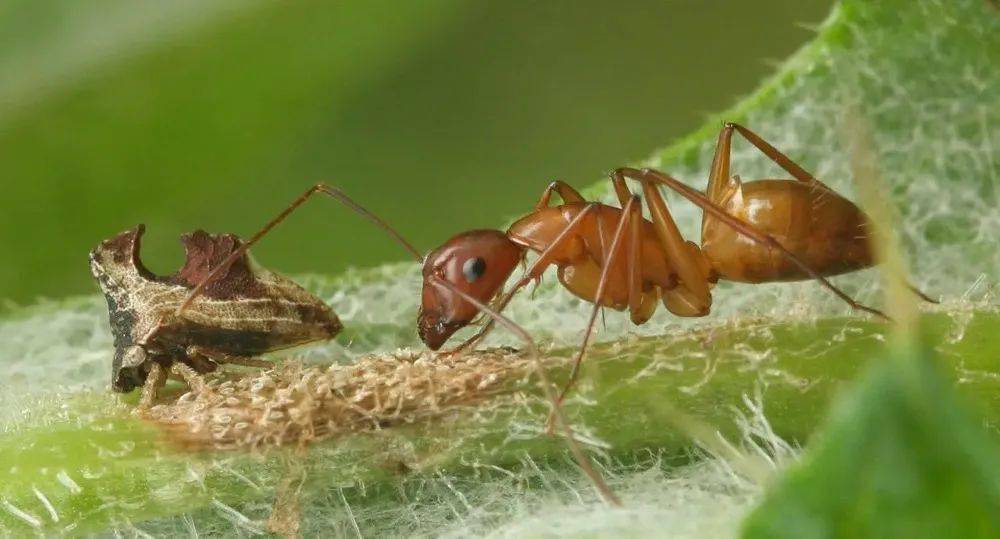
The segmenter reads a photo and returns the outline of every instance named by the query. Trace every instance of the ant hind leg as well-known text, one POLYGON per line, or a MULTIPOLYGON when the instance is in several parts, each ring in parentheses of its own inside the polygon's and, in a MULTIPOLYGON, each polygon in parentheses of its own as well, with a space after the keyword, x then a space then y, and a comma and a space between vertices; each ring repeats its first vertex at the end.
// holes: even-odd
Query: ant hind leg
MULTIPOLYGON (((822 182, 790 158, 753 131, 737 123, 727 122, 723 129, 723 133, 730 133, 734 130, 775 163, 799 181, 833 191, 822 182)), ((729 156, 729 149, 728 144, 725 150, 726 154, 725 159, 728 166, 729 156)), ((721 149, 717 148, 717 153, 721 149)))
MULTIPOLYGON (((720 204, 727 191, 723 182, 730 182, 729 169, 732 132, 736 131, 745 139, 771 160, 799 181, 831 191, 829 187, 759 135, 750 129, 737 123, 727 122, 720 133, 719 139, 710 174, 707 192, 708 197, 713 203, 720 204)), ((907 287, 916 295, 925 301, 932 303, 939 303, 908 282, 907 287)), ((870 312, 875 311, 861 306, 863 310, 870 312)))
POLYGON ((714 217, 750 240, 760 243, 780 253, 805 273, 820 283, 848 304, 854 309, 864 311, 887 320, 891 319, 883 312, 858 302, 833 284, 825 277, 814 270, 770 235, 759 231, 751 225, 731 215, 703 194, 662 172, 650 169, 622 168, 615 172, 627 177, 651 181, 667 186, 714 217))

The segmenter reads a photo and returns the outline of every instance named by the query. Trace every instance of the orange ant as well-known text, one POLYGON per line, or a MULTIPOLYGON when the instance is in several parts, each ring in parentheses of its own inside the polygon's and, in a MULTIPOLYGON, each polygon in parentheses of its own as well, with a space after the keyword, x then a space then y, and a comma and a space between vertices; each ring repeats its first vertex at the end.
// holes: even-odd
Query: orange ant
MULTIPOLYGON (((650 169, 618 168, 610 177, 621 208, 585 200, 580 193, 559 180, 546 187, 534 211, 514 223, 505 233, 497 230, 476 230, 457 235, 424 257, 392 228, 334 188, 321 184, 307 191, 241 247, 246 250, 315 193, 324 193, 341 201, 388 232, 423 265, 422 302, 417 324, 420 337, 431 350, 438 350, 456 331, 470 324, 482 310, 480 306, 497 299, 495 311, 501 312, 519 290, 540 278, 549 265, 557 266, 559 281, 574 295, 594 304, 569 380, 555 404, 561 402, 575 381, 600 307, 629 312, 632 323, 644 324, 660 303, 677 316, 696 317, 708 315, 712 302, 711 290, 719 280, 753 283, 815 279, 854 308, 887 319, 885 313, 857 302, 825 278, 873 266, 868 217, 852 202, 839 195, 752 131, 736 123, 726 123, 720 132, 705 194, 662 172, 650 169), (730 149, 734 130, 793 177, 745 182, 730 174, 730 149), (701 246, 683 239, 659 189, 662 184, 704 210, 701 246), (501 288, 530 249, 539 254, 520 279, 500 298, 501 288), (629 190, 626 179, 638 180, 652 219, 643 218, 640 198, 629 190), (548 203, 555 192, 564 203, 553 207, 548 203)), ((494 317, 480 331, 450 352, 456 353, 474 346, 494 326, 494 317)), ((178 310, 183 310, 228 263, 224 263, 195 288, 178 310)), ((912 287, 924 300, 934 301, 912 287)))
MULTIPOLYGON (((470 231, 454 237, 425 257, 423 273, 425 279, 418 329, 423 342, 436 351, 453 333, 471 322, 479 310, 436 284, 430 277, 439 276, 481 300, 492 300, 529 249, 539 254, 520 279, 496 304, 501 312, 517 292, 540 277, 550 264, 557 266, 559 280, 571 293, 594 304, 573 369, 559 402, 574 383, 600 307, 629 311, 633 324, 644 324, 656 310, 658 301, 677 316, 696 317, 708 315, 712 303, 711 288, 720 280, 753 283, 815 279, 855 309, 888 319, 884 312, 858 303, 825 277, 856 271, 873 265, 868 218, 855 204, 839 195, 752 131, 736 123, 726 123, 719 136, 705 194, 653 169, 618 168, 610 177, 621 208, 585 200, 576 190, 559 180, 548 185, 533 212, 519 219, 504 233, 493 230, 470 231), (730 174, 730 150, 734 130, 796 179, 769 179, 745 182, 730 174), (658 188, 665 185, 704 210, 701 246, 683 239, 658 188), (627 188, 626 179, 639 180, 652 220, 643 219, 640 199, 627 188), (558 193, 564 204, 550 208, 551 193, 558 193)), ((473 347, 491 329, 492 321, 451 353, 473 347)), ((927 301, 934 301, 911 286, 912 290, 927 301)))

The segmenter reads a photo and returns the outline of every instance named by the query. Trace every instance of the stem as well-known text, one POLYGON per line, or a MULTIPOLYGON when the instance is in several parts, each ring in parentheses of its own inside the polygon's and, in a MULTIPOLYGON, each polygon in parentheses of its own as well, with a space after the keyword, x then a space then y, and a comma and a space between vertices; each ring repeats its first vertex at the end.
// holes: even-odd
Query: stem
MULTIPOLYGON (((333 485, 356 486, 363 503, 367 492, 395 492, 401 482, 439 477, 474 478, 485 467, 519 473, 528 454, 535 465, 557 469, 569 467, 564 441, 542 435, 550 404, 539 385, 529 380, 526 370, 509 374, 500 395, 472 406, 443 412, 443 421, 427 420, 342 436, 313 444, 302 456, 294 450, 277 450, 255 455, 236 452, 191 451, 170 443, 170 435, 129 416, 129 410, 104 393, 79 396, 41 427, 8 433, 0 441, 0 462, 18 462, 18 467, 0 469, 0 499, 39 520, 43 531, 54 532, 72 524, 76 533, 105 530, 115 525, 187 513, 219 504, 239 508, 272 498, 291 458, 303 463, 309 478, 302 492, 303 500, 321 499, 333 485), (35 491, 42 492, 61 519, 51 522, 35 491)), ((689 437, 664 419, 664 410, 677 410, 715 428, 730 440, 740 436, 734 410, 741 408, 743 398, 761 389, 768 409, 781 411, 768 416, 775 433, 789 441, 806 442, 825 411, 831 395, 883 350, 884 325, 856 319, 829 319, 810 324, 761 323, 719 327, 624 343, 594 345, 581 386, 581 396, 563 404, 567 418, 586 439, 600 439, 599 447, 583 445, 607 467, 628 466, 647 459, 651 451, 673 464, 690 460, 694 445, 689 437)), ((1000 343, 988 337, 1000 329, 998 313, 929 314, 923 321, 926 335, 937 345, 953 376, 963 378, 959 390, 984 407, 987 417, 1000 417, 994 382, 985 374, 1000 372, 1000 343), (953 344, 945 339, 957 324, 964 324, 964 338, 953 344)), ((543 362, 556 383, 568 377, 572 349, 550 352, 543 362)), ((0 512, 0 530, 17 534, 32 532, 33 526, 9 510, 0 512)))

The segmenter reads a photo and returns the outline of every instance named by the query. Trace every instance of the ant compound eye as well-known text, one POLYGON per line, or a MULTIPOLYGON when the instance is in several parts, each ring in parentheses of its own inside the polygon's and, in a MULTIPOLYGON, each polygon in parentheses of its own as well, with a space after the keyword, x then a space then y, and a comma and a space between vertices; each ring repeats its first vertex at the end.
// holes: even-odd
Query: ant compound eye
POLYGON ((483 258, 475 257, 476 258, 471 258, 465 261, 462 268, 463 274, 467 282, 471 283, 474 282, 482 276, 486 268, 486 264, 483 258))

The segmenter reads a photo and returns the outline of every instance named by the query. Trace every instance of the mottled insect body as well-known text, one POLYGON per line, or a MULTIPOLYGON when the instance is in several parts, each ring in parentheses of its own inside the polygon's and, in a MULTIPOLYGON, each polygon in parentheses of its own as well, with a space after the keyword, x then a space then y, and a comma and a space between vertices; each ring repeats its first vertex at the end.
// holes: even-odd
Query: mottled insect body
POLYGON ((181 314, 176 312, 193 289, 242 245, 241 240, 232 234, 214 235, 199 230, 181 237, 186 253, 186 262, 181 270, 169 276, 157 276, 144 267, 139 257, 140 241, 145 227, 139 226, 100 243, 90 254, 90 267, 108 302, 110 323, 115 343, 115 353, 112 370, 112 387, 118 392, 128 392, 146 383, 150 400, 168 369, 185 376, 213 371, 220 362, 262 366, 267 363, 251 358, 269 352, 331 338, 343 328, 338 318, 326 304, 293 282, 256 264, 248 253, 243 253, 231 262, 181 314), (152 372, 156 379, 148 380, 152 372))

